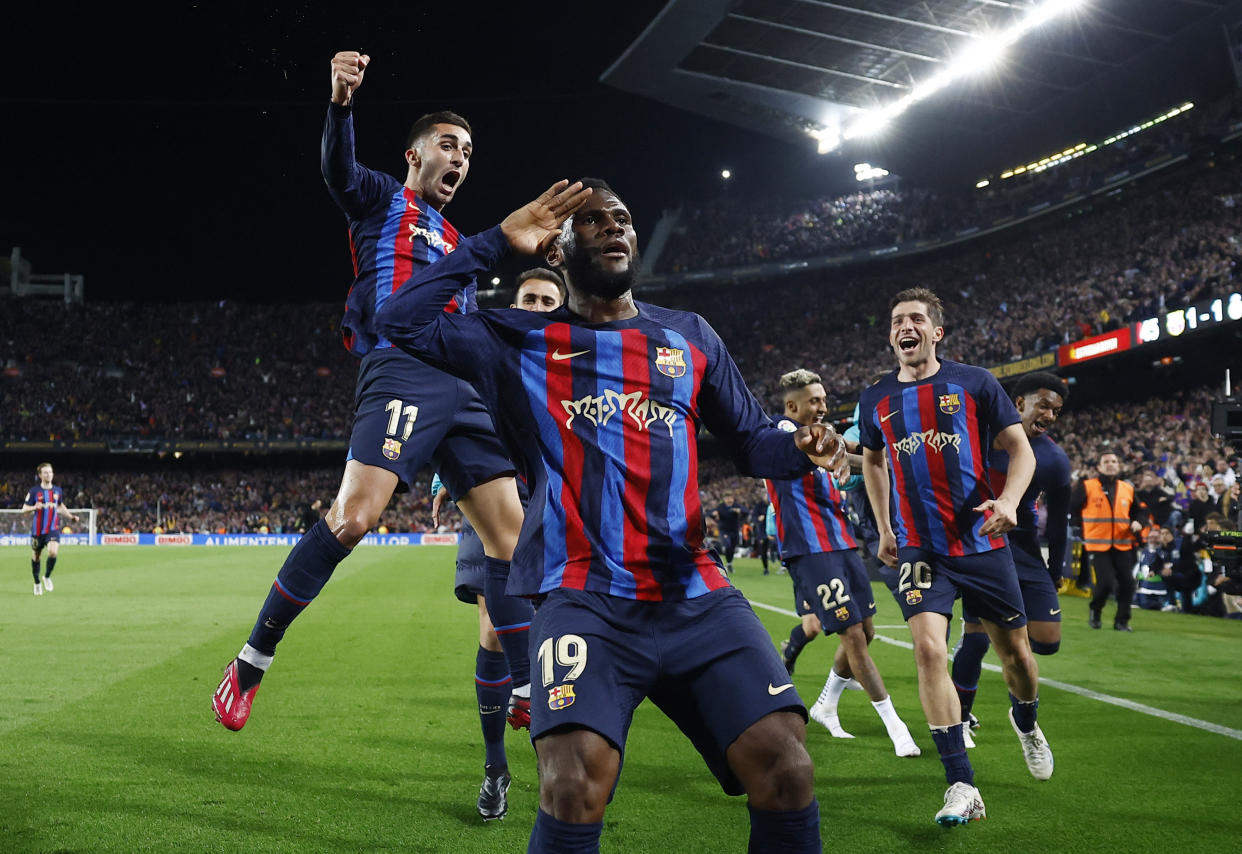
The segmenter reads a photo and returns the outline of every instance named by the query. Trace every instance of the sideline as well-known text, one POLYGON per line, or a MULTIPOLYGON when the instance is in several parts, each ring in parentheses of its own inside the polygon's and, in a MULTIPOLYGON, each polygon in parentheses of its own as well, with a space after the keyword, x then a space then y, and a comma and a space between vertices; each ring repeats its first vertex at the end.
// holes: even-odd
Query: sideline
MULTIPOLYGON (((1072 684, 1040 676, 1040 684, 1056 688, 1101 702, 1238 740, 1242 740, 1242 731, 1110 695, 1072 684)), ((752 606, 798 619, 798 615, 794 611, 760 602, 747 597, 752 606)), ((906 649, 914 649, 911 642, 876 633, 875 640, 906 649)), ((981 665, 986 670, 999 673, 1002 669, 997 665, 985 662, 981 665)), ((876 629, 905 629, 905 626, 877 626, 876 629)))

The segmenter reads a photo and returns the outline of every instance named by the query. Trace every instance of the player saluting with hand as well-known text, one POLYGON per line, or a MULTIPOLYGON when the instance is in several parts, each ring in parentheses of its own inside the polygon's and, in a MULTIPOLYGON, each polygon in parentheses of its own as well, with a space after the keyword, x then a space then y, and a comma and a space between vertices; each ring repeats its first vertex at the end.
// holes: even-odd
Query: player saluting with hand
POLYGON ((540 806, 528 851, 597 852, 604 812, 618 778, 633 710, 647 696, 687 734, 727 793, 747 795, 751 821, 750 850, 791 854, 821 851, 811 760, 805 748, 806 711, 764 627, 705 546, 697 474, 697 430, 704 425, 728 449, 743 473, 789 479, 837 462, 841 444, 828 424, 801 425, 793 434, 777 429, 748 390, 721 340, 700 316, 634 301, 630 289, 638 269, 637 238, 630 211, 602 180, 572 185, 561 182, 490 230, 463 240, 451 257, 417 272, 382 308, 378 326, 394 344, 476 384, 530 489, 531 498, 513 565, 509 591, 543 599, 531 629, 535 660, 531 731, 540 766, 540 806), (509 249, 529 253, 545 249, 548 262, 565 276, 567 305, 546 314, 500 309, 451 316, 438 308, 454 290, 497 262, 509 249))

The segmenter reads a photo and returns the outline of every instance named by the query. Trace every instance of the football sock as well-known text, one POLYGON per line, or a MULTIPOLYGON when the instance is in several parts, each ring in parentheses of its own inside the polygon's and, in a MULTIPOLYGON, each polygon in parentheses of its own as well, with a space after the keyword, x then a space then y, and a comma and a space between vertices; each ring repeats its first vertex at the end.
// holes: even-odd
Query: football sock
POLYGON ((829 715, 836 716, 839 702, 849 680, 832 669, 819 697, 818 701, 829 715))
POLYGON ((750 820, 750 832, 747 854, 819 854, 822 850, 819 827, 819 806, 814 798, 807 807, 801 810, 782 812, 760 810, 748 805, 750 820))
POLYGON ((485 751, 485 765, 494 772, 507 769, 507 762, 504 743, 506 724, 506 713, 511 682, 503 652, 488 650, 480 646, 476 656, 475 688, 485 751))
POLYGON ((1024 733, 1029 733, 1033 731, 1036 725, 1038 704, 1038 697, 1029 702, 1020 700, 1010 693, 1010 698, 1015 723, 1020 731, 1024 733))
POLYGON ((39 583, 41 575, 40 560, 32 560, 31 563, 32 572, 35 583, 39 583))
POLYGON ((540 809, 531 832, 527 854, 598 854, 603 822, 576 824, 561 821, 540 809))
POLYGON ((46 569, 44 573, 45 577, 50 577, 57 561, 57 557, 50 556, 47 560, 46 569))
POLYGON ((991 643, 985 633, 964 633, 961 638, 952 663, 952 680, 959 697, 962 719, 967 720, 971 712, 982 668, 982 661, 991 643))
POLYGON ((350 554, 350 550, 338 541, 325 521, 321 519, 313 525, 292 549, 276 578, 250 635, 248 645, 263 655, 271 656, 291 623, 320 592, 339 563, 350 554))
POLYGON ((873 706, 880 717, 891 737, 895 727, 899 730, 904 729, 904 725, 892 704, 891 696, 886 696, 882 701, 872 701, 873 706))
POLYGON ((488 611, 505 656, 515 689, 529 684, 529 631, 534 612, 532 603, 525 598, 509 596, 505 593, 511 562, 485 557, 484 597, 488 611))
POLYGON ((973 770, 967 755, 963 733, 963 724, 959 723, 951 726, 934 726, 930 728, 932 737, 945 770, 947 783, 964 782, 973 786, 973 770))
POLYGON ((237 657, 237 672, 239 689, 243 694, 252 687, 260 682, 265 672, 266 666, 270 665, 271 657, 258 655, 253 657, 266 660, 266 664, 262 667, 258 666, 247 661, 244 656, 254 651, 248 644, 237 657))
POLYGON ((802 650, 809 641, 800 622, 790 632, 788 643, 784 652, 784 656, 787 663, 795 662, 802 650))

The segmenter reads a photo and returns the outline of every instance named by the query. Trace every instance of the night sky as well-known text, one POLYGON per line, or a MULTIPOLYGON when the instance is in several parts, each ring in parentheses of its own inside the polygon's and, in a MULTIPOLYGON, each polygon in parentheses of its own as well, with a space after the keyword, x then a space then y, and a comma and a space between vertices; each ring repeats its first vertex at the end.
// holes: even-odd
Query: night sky
POLYGON ((87 300, 233 298, 278 301, 342 300, 351 278, 344 220, 324 190, 318 167, 319 140, 329 92, 329 61, 335 50, 357 49, 373 57, 355 106, 359 162, 404 178, 404 135, 418 114, 447 107, 465 115, 474 127, 475 154, 467 181, 445 214, 464 233, 482 230, 559 178, 593 175, 609 179, 634 211, 641 240, 663 210, 681 199, 707 199, 721 192, 721 168, 737 174, 727 191, 772 193, 821 181, 814 153, 625 94, 597 82, 599 77, 662 8, 663 0, 639 0, 584 12, 562 4, 217 3, 31 4, 4 23, 10 82, 1 95, 0 160, 3 164, 0 251, 19 244, 38 273, 85 273, 87 300))

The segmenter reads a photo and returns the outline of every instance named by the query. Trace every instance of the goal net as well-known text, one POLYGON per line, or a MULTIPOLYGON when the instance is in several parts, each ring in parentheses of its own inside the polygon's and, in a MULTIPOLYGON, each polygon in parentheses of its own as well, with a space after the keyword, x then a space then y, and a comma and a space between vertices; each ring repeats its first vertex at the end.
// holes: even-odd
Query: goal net
MULTIPOLYGON (((96 508, 68 508, 77 518, 76 522, 62 515, 61 542, 86 545, 94 545, 98 543, 97 530, 97 516, 98 512, 96 508)), ((17 509, 0 509, 0 545, 29 545, 32 527, 32 515, 17 509)))

